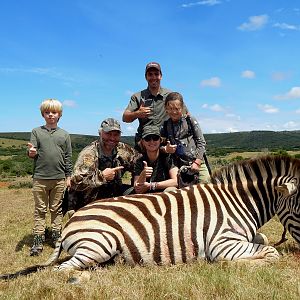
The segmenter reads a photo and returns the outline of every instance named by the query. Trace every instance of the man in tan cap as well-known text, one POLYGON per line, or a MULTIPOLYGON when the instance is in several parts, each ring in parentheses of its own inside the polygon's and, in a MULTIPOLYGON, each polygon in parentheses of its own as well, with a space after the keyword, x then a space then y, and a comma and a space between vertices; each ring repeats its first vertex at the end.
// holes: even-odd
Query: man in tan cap
POLYGON ((164 88, 160 85, 162 77, 162 73, 161 68, 159 63, 155 62, 151 62, 146 65, 145 72, 145 78, 148 83, 148 87, 145 89, 132 95, 129 103, 123 114, 123 121, 128 123, 132 122, 138 118, 139 124, 135 138, 136 146, 141 138, 144 126, 156 126, 160 128, 162 123, 167 117, 164 105, 166 96, 171 92, 169 89, 164 88))
POLYGON ((74 167, 73 173, 71 179, 71 187, 68 194, 68 206, 67 210, 76 210, 90 202, 99 199, 122 195, 125 190, 131 186, 122 184, 122 177, 125 171, 133 172, 135 160, 139 155, 133 148, 126 144, 120 142, 121 132, 120 122, 112 118, 107 118, 101 124, 99 130, 99 139, 87 146, 80 152, 74 167))

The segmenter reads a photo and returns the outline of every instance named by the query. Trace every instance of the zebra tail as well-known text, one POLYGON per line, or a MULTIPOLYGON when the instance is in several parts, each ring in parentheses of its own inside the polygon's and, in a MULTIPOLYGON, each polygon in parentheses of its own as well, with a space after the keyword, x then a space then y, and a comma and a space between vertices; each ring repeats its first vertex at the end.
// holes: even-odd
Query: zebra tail
POLYGON ((7 280, 14 279, 20 276, 23 276, 31 274, 44 269, 49 266, 52 265, 57 262, 62 250, 62 248, 61 237, 60 237, 56 244, 56 246, 52 254, 45 264, 38 265, 34 265, 18 271, 14 273, 5 274, 1 274, 0 276, 0 280, 7 280))
POLYGON ((8 280, 17 278, 17 277, 26 275, 37 272, 39 270, 41 270, 47 267, 46 265, 35 265, 16 272, 14 273, 4 274, 0 275, 0 280, 8 280))

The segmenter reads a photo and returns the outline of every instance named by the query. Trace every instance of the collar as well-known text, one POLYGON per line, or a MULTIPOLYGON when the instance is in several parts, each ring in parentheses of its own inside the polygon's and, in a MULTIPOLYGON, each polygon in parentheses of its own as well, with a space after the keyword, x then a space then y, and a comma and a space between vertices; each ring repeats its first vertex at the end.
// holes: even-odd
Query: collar
POLYGON ((48 128, 44 125, 41 127, 49 132, 54 132, 60 128, 58 127, 52 128, 48 128))
MULTIPOLYGON (((163 96, 166 94, 167 94, 166 88, 165 90, 163 87, 160 87, 159 91, 157 95, 156 98, 158 95, 163 96)), ((148 97, 152 95, 153 96, 149 88, 150 87, 147 87, 146 92, 146 96, 148 97)))

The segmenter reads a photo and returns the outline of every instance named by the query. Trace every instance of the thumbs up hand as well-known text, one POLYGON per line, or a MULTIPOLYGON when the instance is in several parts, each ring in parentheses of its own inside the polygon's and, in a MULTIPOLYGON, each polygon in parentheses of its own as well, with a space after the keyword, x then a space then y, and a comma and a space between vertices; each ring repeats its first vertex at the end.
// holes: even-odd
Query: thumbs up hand
POLYGON ((28 156, 32 158, 34 158, 37 154, 37 150, 33 145, 32 143, 27 143, 28 152, 28 156))
POLYGON ((151 176, 153 172, 153 168, 148 166, 146 161, 143 161, 144 167, 143 171, 146 177, 147 178, 151 177, 151 176))
POLYGON ((135 191, 137 193, 144 193, 148 191, 149 189, 150 183, 148 182, 146 182, 146 178, 152 177, 151 176, 153 172, 153 168, 148 166, 146 161, 143 161, 144 168, 142 172, 140 174, 134 185, 135 191))
POLYGON ((175 153, 177 146, 176 144, 174 145, 171 144, 169 140, 168 139, 167 144, 165 147, 165 152, 168 153, 175 153))

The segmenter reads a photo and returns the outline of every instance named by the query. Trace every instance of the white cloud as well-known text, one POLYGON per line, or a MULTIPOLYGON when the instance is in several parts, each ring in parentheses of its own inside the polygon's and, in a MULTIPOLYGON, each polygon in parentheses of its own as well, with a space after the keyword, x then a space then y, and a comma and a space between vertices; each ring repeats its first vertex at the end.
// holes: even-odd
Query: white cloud
POLYGON ((123 136, 125 134, 126 135, 134 135, 137 129, 137 128, 131 125, 127 125, 125 128, 125 129, 124 133, 122 131, 123 136))
POLYGON ((262 111, 269 114, 278 113, 279 111, 279 109, 268 104, 258 104, 257 107, 262 111))
POLYGON ((241 120, 241 117, 240 116, 233 113, 227 113, 225 116, 228 118, 235 119, 239 121, 241 120))
POLYGON ((200 1, 194 2, 183 4, 180 6, 184 8, 188 8, 190 7, 202 5, 203 6, 213 6, 219 4, 223 3, 222 2, 217 0, 206 0, 204 1, 200 1))
POLYGON ((46 68, 38 67, 34 67, 32 68, 0 68, 0 72, 5 73, 30 73, 45 76, 56 79, 66 81, 76 82, 77 80, 74 79, 74 78, 67 76, 61 72, 57 71, 57 69, 55 68, 46 68))
POLYGON ((263 14, 265 15, 253 16, 249 17, 249 22, 246 22, 242 24, 238 27, 239 30, 244 31, 254 31, 262 29, 267 23, 269 18, 268 15, 263 14))
POLYGON ((295 111, 296 114, 300 114, 300 108, 295 111))
POLYGON ((134 92, 130 90, 126 90, 125 93, 125 95, 130 96, 134 94, 134 92))
POLYGON ((77 106, 75 101, 71 100, 65 100, 62 102, 63 106, 70 107, 76 107, 77 106))
POLYGON ((284 128, 288 130, 292 130, 296 128, 298 128, 299 125, 300 124, 293 121, 290 121, 286 122, 283 126, 284 128))
POLYGON ((274 26, 272 27, 276 27, 284 30, 300 30, 300 26, 293 25, 285 23, 276 23, 272 25, 274 26))
POLYGON ((240 131, 236 128, 234 127, 230 127, 225 130, 229 133, 237 132, 240 131))
POLYGON ((221 105, 217 104, 215 104, 213 105, 209 108, 213 111, 217 112, 224 111, 224 110, 221 105))
POLYGON ((202 107, 204 109, 208 109, 212 111, 217 112, 225 111, 225 110, 221 105, 217 104, 209 105, 207 104, 203 104, 202 107))
POLYGON ((242 72, 241 76, 244 78, 252 79, 255 78, 255 72, 250 70, 246 70, 242 72))
POLYGON ((207 87, 212 87, 216 88, 221 86, 221 82, 220 78, 216 77, 212 77, 212 78, 204 80, 201 81, 200 85, 204 87, 209 86, 207 87))
POLYGON ((280 95, 277 95, 273 98, 280 100, 296 99, 300 99, 300 87, 294 87, 292 88, 291 89, 291 90, 284 94, 280 95))
POLYGON ((281 72, 273 72, 271 76, 272 78, 272 80, 276 81, 280 81, 288 79, 290 76, 290 74, 289 73, 281 72))

